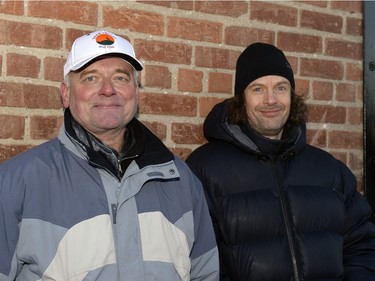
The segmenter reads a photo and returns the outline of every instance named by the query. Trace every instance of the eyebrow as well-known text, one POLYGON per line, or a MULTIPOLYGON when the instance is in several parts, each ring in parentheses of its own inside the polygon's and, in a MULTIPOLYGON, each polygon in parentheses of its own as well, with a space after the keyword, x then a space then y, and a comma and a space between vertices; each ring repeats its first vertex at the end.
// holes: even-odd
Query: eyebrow
MULTIPOLYGON (((284 84, 289 85, 288 81, 280 81, 276 83, 275 86, 278 86, 284 84)), ((253 83, 255 84, 250 84, 249 87, 261 86, 265 86, 264 85, 263 83, 253 83)))
POLYGON ((92 70, 88 71, 86 70, 84 70, 80 72, 79 78, 81 78, 86 75, 89 74, 98 72, 96 70, 92 70))

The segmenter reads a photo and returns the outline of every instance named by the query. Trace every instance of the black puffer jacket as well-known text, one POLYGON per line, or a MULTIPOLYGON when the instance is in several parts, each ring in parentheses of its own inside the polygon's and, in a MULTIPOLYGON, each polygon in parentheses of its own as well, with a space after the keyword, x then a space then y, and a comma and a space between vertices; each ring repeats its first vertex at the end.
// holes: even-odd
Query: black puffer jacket
POLYGON ((196 150, 188 157, 187 162, 203 183, 216 233, 221 261, 222 280, 241 281, 331 281, 335 280, 370 281, 375 280, 375 227, 368 220, 371 211, 366 199, 356 191, 356 180, 348 168, 325 151, 306 144, 305 126, 292 130, 285 141, 270 140, 257 135, 248 128, 226 124, 226 107, 222 103, 215 106, 205 121, 204 128, 205 135, 209 142, 196 150))

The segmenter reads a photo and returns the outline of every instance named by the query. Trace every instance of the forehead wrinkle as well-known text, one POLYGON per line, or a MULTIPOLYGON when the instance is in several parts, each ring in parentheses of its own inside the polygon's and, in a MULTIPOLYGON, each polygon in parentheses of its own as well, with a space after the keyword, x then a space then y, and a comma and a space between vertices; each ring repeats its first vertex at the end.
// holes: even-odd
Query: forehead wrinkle
MULTIPOLYGON (((259 86, 263 86, 270 83, 270 81, 262 82, 257 81, 253 81, 253 82, 249 84, 249 87, 259 86)), ((274 83, 275 86, 280 86, 278 85, 285 84, 290 85, 290 82, 286 79, 280 78, 283 79, 274 83)))

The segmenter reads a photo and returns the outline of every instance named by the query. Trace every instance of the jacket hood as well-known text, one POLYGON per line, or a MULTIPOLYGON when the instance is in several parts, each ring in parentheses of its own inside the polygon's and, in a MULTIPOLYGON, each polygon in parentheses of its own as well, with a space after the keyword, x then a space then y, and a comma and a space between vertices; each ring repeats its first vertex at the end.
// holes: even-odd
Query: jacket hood
MULTIPOLYGON (((229 124, 227 121, 227 110, 226 101, 216 104, 205 119, 203 127, 204 135, 208 142, 222 141, 230 143, 239 148, 248 152, 259 154, 268 153, 259 148, 255 143, 253 138, 243 132, 240 125, 229 124)), ((292 155, 299 152, 303 148, 306 143, 306 127, 304 123, 302 125, 291 130, 285 138, 282 141, 269 139, 255 133, 257 138, 263 138, 264 142, 271 144, 276 142, 283 143, 283 152, 285 155, 292 155)))

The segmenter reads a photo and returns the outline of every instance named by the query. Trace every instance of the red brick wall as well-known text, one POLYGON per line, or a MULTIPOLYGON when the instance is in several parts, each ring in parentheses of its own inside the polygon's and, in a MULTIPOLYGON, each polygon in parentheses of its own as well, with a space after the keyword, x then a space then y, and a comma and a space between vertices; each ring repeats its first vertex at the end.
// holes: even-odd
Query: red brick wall
POLYGON ((76 37, 89 31, 104 28, 124 36, 132 42, 145 68, 140 77, 143 87, 141 95, 140 118, 178 155, 185 157, 204 140, 202 133, 202 121, 214 104, 232 95, 235 62, 241 51, 249 44, 256 41, 273 43, 285 51, 293 67, 296 78, 297 91, 309 97, 308 141, 332 153, 347 164, 356 175, 362 188, 363 137, 362 52, 362 1, 218 1, 89 1, 14 1, 2 0, 0 7, 0 162, 56 136, 61 123, 62 109, 59 94, 59 87, 68 50, 76 37))

